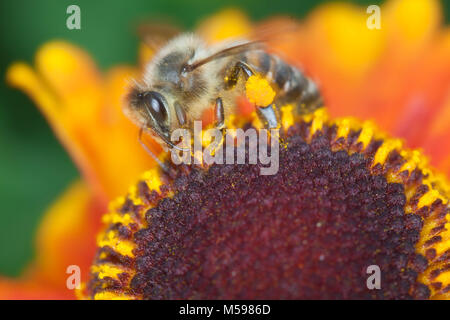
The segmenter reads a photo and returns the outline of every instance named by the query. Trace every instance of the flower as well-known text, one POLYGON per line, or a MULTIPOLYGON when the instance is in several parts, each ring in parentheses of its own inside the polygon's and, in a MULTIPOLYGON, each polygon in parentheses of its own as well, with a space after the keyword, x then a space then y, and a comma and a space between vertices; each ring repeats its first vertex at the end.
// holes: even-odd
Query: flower
POLYGON ((99 299, 368 299, 448 298, 450 287, 448 268, 450 227, 449 184, 430 170, 418 151, 405 150, 400 140, 387 138, 369 122, 361 123, 351 117, 328 121, 324 109, 296 120, 291 107, 284 107, 283 114, 285 148, 281 148, 278 174, 270 176, 260 175, 258 165, 214 165, 206 169, 193 166, 184 167, 175 178, 156 170, 148 171, 125 198, 119 198, 104 217, 106 227, 97 240, 99 247, 86 292, 89 298, 99 299), (381 290, 369 290, 366 286, 366 268, 375 264, 382 270, 383 286, 381 290))
MULTIPOLYGON (((24 63, 13 64, 8 71, 8 81, 26 92, 35 100, 82 173, 83 181, 74 184, 47 214, 38 234, 38 256, 22 280, 0 280, 0 298, 71 298, 74 293, 66 288, 67 265, 80 264, 84 281, 89 278, 88 266, 95 250, 94 240, 102 211, 105 225, 97 240, 98 248, 89 281, 81 293, 90 298, 131 298, 292 297, 300 293, 301 297, 448 298, 450 275, 448 270, 449 240, 448 187, 445 178, 431 169, 421 151, 411 151, 405 147, 422 147, 440 173, 448 174, 450 154, 446 145, 450 127, 445 123, 450 113, 449 79, 450 32, 440 26, 441 12, 438 1, 410 0, 391 0, 382 7, 382 30, 367 30, 365 9, 345 4, 329 4, 316 8, 294 33, 270 41, 269 46, 292 64, 298 64, 319 80, 331 118, 323 110, 299 119, 293 116, 289 106, 284 106, 282 122, 287 144, 280 157, 280 173, 270 180, 255 176, 256 166, 211 167, 205 173, 197 168, 187 168, 172 179, 161 174, 137 143, 137 130, 121 114, 119 101, 125 90, 125 80, 139 71, 132 67, 117 67, 104 76, 100 75, 89 57, 78 48, 63 42, 50 42, 37 51, 36 72, 24 63), (368 293, 360 283, 362 266, 373 260, 384 270, 389 270, 386 290, 368 293), (391 139, 370 122, 362 122, 356 119, 373 119, 384 130, 405 140, 391 139), (356 271, 345 286, 339 286, 339 271, 346 275, 351 270, 356 271), (185 205, 188 199, 197 201, 205 206, 185 205), (284 285, 271 291, 264 290, 275 283, 284 285), (293 232, 302 226, 306 231, 301 234, 293 232), (339 193, 324 192, 335 189, 346 190, 339 193), (105 204, 119 196, 107 209, 105 204), (339 269, 343 262, 348 270, 339 269)), ((236 35, 245 35, 261 29, 283 29, 287 22, 280 17, 252 27, 243 14, 229 9, 207 20, 197 28, 210 42, 236 35)), ((235 121, 252 119, 253 111, 248 103, 242 103, 242 114, 235 121)), ((148 57, 148 49, 141 49, 141 61, 148 57)))

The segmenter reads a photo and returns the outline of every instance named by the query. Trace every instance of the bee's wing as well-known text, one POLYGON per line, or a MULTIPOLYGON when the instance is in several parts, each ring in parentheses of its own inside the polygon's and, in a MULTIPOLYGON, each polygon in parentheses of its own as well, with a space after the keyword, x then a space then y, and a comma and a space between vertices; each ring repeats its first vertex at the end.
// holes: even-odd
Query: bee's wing
POLYGON ((143 23, 139 25, 137 29, 138 35, 142 42, 152 50, 156 51, 160 48, 169 40, 181 33, 181 29, 174 25, 166 23, 156 22, 151 23, 143 23))
POLYGON ((248 41, 244 42, 238 42, 235 44, 230 45, 222 49, 207 57, 200 60, 195 61, 188 65, 184 66, 184 71, 188 72, 192 71, 201 66, 209 62, 225 57, 230 56, 237 55, 244 52, 252 50, 260 49, 264 47, 263 43, 259 41, 248 41))
POLYGON ((264 42, 270 46, 270 43, 274 41, 292 40, 292 38, 300 29, 300 24, 296 19, 289 17, 283 16, 279 16, 281 17, 276 17, 258 24, 254 26, 253 30, 249 36, 249 40, 264 42))
POLYGON ((210 56, 197 61, 192 62, 190 65, 186 66, 186 71, 191 71, 204 64, 217 59, 228 56, 237 55, 244 52, 252 50, 256 50, 269 47, 272 41, 279 41, 285 37, 290 40, 294 34, 300 29, 299 24, 294 18, 286 17, 277 17, 279 18, 274 18, 267 22, 255 26, 253 30, 248 36, 248 40, 244 40, 239 38, 233 39, 228 39, 225 46, 210 56))

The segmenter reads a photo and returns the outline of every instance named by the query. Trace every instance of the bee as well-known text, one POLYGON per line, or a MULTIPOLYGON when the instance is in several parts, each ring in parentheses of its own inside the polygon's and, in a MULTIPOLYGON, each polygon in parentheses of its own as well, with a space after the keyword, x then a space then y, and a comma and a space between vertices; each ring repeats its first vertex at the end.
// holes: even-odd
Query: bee
POLYGON ((129 91, 124 112, 140 129, 140 138, 143 131, 148 132, 165 147, 178 148, 170 139, 172 131, 179 128, 192 128, 194 120, 200 120, 206 109, 214 108, 215 121, 214 127, 223 130, 228 116, 236 111, 236 98, 245 94, 245 82, 251 75, 258 74, 265 77, 275 89, 276 95, 272 104, 268 106, 257 106, 257 113, 267 128, 278 128, 279 119, 277 107, 289 103, 296 105, 296 109, 299 114, 309 113, 322 106, 323 101, 316 84, 297 68, 285 62, 277 56, 266 51, 262 41, 234 40, 211 46, 206 44, 199 36, 191 33, 185 33, 174 37, 161 48, 144 68, 142 79, 134 82, 129 91))

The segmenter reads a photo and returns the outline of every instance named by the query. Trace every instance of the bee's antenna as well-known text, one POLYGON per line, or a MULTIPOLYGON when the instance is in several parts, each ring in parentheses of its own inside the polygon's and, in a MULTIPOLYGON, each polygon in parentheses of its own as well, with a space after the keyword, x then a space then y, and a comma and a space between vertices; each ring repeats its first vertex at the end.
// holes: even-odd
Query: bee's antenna
POLYGON ((164 171, 167 173, 169 173, 169 168, 152 152, 147 146, 142 139, 143 130, 142 126, 139 131, 138 139, 141 145, 144 149, 155 161, 162 169, 164 171))

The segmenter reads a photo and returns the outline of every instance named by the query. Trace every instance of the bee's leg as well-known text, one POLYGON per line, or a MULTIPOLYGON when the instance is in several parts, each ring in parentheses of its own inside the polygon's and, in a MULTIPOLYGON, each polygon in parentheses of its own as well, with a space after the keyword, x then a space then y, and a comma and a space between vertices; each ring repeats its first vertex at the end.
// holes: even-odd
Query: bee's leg
POLYGON ((239 79, 239 75, 241 70, 246 80, 247 79, 255 73, 249 65, 242 61, 238 61, 230 70, 225 80, 226 88, 226 89, 230 89, 234 87, 237 83, 239 79))
POLYGON ((223 130, 225 123, 224 109, 222 100, 220 97, 216 99, 214 111, 215 115, 215 128, 220 129, 218 130, 223 130))
POLYGON ((218 142, 218 146, 219 145, 223 143, 223 139, 225 126, 225 119, 223 103, 222 98, 218 97, 215 102, 214 112, 215 116, 215 123, 214 127, 219 130, 221 131, 221 141, 218 142))
MULTIPOLYGON (((270 129, 279 127, 279 122, 276 110, 274 104, 271 104, 267 106, 256 106, 258 116, 261 120, 266 128, 270 129)), ((226 88, 228 89, 234 87, 239 79, 239 75, 241 70, 246 80, 255 73, 249 65, 242 61, 238 61, 231 70, 226 80, 226 88)))
POLYGON ((256 112, 259 118, 267 129, 275 129, 279 127, 279 118, 276 111, 275 106, 273 103, 265 107, 256 106, 256 112))

